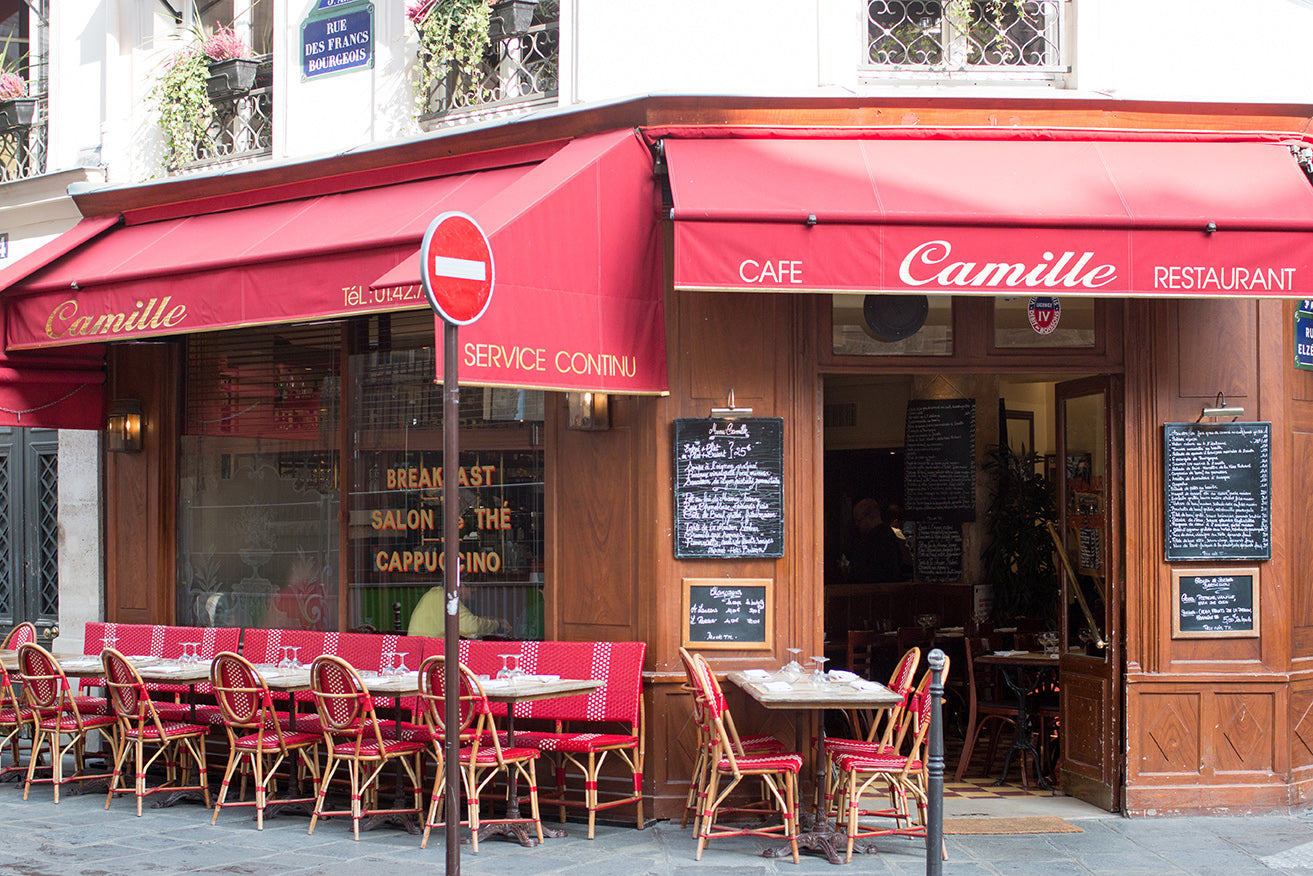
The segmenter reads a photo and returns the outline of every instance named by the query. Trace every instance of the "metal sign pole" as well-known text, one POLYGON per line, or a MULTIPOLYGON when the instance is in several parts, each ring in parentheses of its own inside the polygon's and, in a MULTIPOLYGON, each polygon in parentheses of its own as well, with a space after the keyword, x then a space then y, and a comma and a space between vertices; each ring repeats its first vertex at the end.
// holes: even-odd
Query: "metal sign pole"
POLYGON ((444 706, 445 744, 445 776, 446 876, 460 876, 460 809, 459 669, 458 660, 460 579, 459 524, 460 519, 459 488, 456 473, 459 467, 459 438, 458 325, 444 320, 443 417, 443 503, 445 624, 444 628, 445 686, 444 706))
POLYGON ((928 782, 926 876, 941 876, 943 864, 943 787, 945 762, 942 718, 944 653, 938 648, 932 650, 928 658, 932 673, 929 694, 931 698, 931 715, 929 732, 928 767, 928 782))

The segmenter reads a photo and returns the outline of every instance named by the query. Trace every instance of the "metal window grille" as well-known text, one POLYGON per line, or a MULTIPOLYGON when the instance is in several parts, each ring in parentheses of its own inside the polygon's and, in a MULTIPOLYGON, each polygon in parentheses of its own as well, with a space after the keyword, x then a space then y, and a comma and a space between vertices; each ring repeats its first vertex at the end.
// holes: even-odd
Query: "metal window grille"
POLYGON ((451 69, 436 81, 421 109, 420 123, 430 127, 466 123, 470 121, 517 115, 539 106, 555 104, 559 91, 560 36, 559 31, 559 3, 552 0, 540 0, 530 26, 523 31, 507 32, 501 30, 499 21, 494 18, 492 38, 481 64, 473 74, 451 69))
POLYGON ((1066 26, 1070 0, 977 0, 959 4, 949 0, 867 0, 866 53, 861 73, 868 78, 961 79, 972 81, 1051 80, 1068 71, 1066 26))

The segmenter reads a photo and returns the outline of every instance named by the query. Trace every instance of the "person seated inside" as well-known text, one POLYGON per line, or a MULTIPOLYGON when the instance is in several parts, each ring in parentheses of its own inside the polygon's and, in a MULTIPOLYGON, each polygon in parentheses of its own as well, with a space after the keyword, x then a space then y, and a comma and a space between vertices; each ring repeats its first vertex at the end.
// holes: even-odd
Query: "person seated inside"
POLYGON ((896 504, 883 508, 873 499, 867 498, 860 501, 854 506, 853 515, 857 533, 851 564, 852 580, 862 583, 881 583, 909 580, 912 571, 911 554, 901 530, 902 512, 896 504))
MULTIPOLYGON (((411 616, 407 634, 442 638, 445 633, 445 616, 443 609, 445 598, 445 589, 441 584, 430 589, 421 597, 411 616)), ((459 638, 476 639, 497 635, 503 637, 510 635, 511 627, 506 618, 480 617, 469 610, 462 601, 458 605, 459 638)))

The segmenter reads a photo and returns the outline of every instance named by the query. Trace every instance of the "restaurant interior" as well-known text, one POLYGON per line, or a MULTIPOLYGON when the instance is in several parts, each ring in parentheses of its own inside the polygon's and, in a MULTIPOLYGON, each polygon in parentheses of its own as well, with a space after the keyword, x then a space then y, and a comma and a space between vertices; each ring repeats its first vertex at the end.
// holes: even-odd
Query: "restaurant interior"
POLYGON ((986 787, 1001 779, 1030 791, 1060 793, 1062 765, 1059 650, 1098 656, 1106 652, 1100 541, 1105 525, 1100 487, 1107 463, 1103 424, 1069 403, 1059 424, 1060 386, 1081 383, 1078 375, 827 374, 824 385, 825 641, 830 664, 882 682, 909 648, 943 649, 955 667, 945 692, 947 780, 986 787), (963 400, 975 418, 963 468, 973 476, 963 508, 927 508, 915 480, 943 476, 942 470, 927 474, 911 409, 963 400), (1012 652, 1048 655, 1050 665, 1024 669, 989 664, 990 656, 1012 652), (1014 682, 1025 688, 1029 710, 1019 720, 1014 682), (1062 551, 1056 550, 1061 531, 1067 532, 1062 551), (1010 748, 1018 757, 1005 765, 1010 748))

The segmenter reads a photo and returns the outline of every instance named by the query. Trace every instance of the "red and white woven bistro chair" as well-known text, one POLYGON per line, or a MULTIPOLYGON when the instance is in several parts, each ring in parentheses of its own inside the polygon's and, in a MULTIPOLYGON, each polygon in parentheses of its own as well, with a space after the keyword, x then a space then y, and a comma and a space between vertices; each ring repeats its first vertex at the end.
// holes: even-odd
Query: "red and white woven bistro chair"
POLYGON ((9 765, 0 768, 0 779, 16 774, 20 776, 27 770, 22 761, 21 741, 25 735, 31 740, 34 736, 34 713, 16 694, 9 673, 0 665, 0 754, 7 745, 12 753, 9 765))
POLYGON ((0 650, 16 650, 23 644, 36 643, 37 637, 34 625, 30 622, 23 622, 12 628, 0 646, 0 650))
POLYGON ((59 787, 68 782, 111 778, 111 773, 87 774, 85 770, 85 751, 88 734, 98 731, 113 751, 117 751, 114 716, 104 714, 88 714, 83 712, 57 660, 41 646, 27 642, 18 649, 18 653, 24 700, 32 713, 35 729, 26 772, 24 795, 26 801, 32 784, 38 782, 51 782, 54 789, 54 802, 59 803, 59 787), (36 779, 35 774, 43 746, 48 746, 50 759, 50 779, 36 779), (63 758, 71 752, 74 758, 76 772, 67 778, 63 776, 63 758))
MULTIPOLYGON (((907 753, 883 752, 838 755, 836 765, 844 779, 847 838, 847 861, 851 862, 855 838, 893 835, 926 836, 928 792, 927 744, 933 698, 929 694, 930 670, 927 671, 911 700, 908 711, 914 730, 907 753), (893 805, 891 809, 861 810, 861 797, 876 787, 887 792, 893 805), (861 819, 870 817, 893 818, 896 825, 891 828, 885 822, 876 826, 863 824, 861 819), (907 803, 909 795, 915 800, 918 812, 914 823, 907 803)), ((945 657, 942 678, 948 678, 949 660, 945 657)))
MULTIPOLYGON (((274 790, 278 769, 291 757, 289 767, 298 771, 287 779, 289 789, 294 784, 299 788, 305 772, 314 778, 313 791, 318 789, 318 749, 323 737, 318 733, 296 732, 289 729, 290 720, 287 714, 275 711, 270 689, 253 665, 238 654, 224 651, 218 654, 211 664, 211 685, 229 742, 229 756, 211 823, 216 823, 220 810, 227 806, 255 806, 257 830, 262 830, 265 811, 274 790), (233 774, 240 766, 242 771, 238 801, 226 802, 233 774), (255 787, 254 802, 245 801, 247 776, 252 774, 255 787)), ((316 801, 317 792, 309 796, 280 798, 271 802, 277 804, 305 803, 312 806, 316 801)))
MULTIPOLYGON (((827 737, 824 756, 832 762, 842 754, 867 754, 897 752, 901 746, 910 723, 907 718, 921 653, 919 647, 912 647, 906 651, 892 672, 887 687, 893 692, 902 697, 902 701, 890 708, 877 712, 867 723, 869 728, 864 738, 827 737)), ((831 814, 834 810, 835 797, 843 793, 835 788, 839 777, 834 769, 826 769, 824 811, 831 814)))
POLYGON ((359 840, 360 818, 380 814, 403 813, 422 814, 422 759, 426 744, 420 741, 388 739, 380 727, 368 689, 352 666, 340 658, 322 654, 311 664, 311 685, 324 742, 328 755, 308 833, 312 833, 320 816, 351 814, 354 838, 359 840), (413 807, 380 809, 378 798, 381 774, 386 766, 396 761, 402 765, 412 785, 413 807), (341 762, 347 763, 351 785, 351 808, 347 810, 326 810, 325 805, 332 778, 341 762))
POLYGON ((794 863, 798 863, 797 777, 804 760, 797 752, 779 752, 753 755, 745 752, 735 734, 728 727, 725 717, 728 713, 722 692, 708 665, 700 655, 694 654, 695 680, 701 690, 710 721, 715 731, 715 752, 712 758, 705 805, 700 819, 696 860, 700 860, 709 839, 747 835, 785 838, 789 841, 794 863), (735 811, 724 806, 727 800, 745 779, 759 779, 766 795, 780 814, 780 823, 745 826, 716 824, 722 814, 735 811))
MULTIPOLYGON (((468 667, 460 663, 459 672, 460 762, 459 766, 472 837, 471 848, 477 854, 480 828, 490 824, 532 824, 540 844, 543 840, 535 764, 541 753, 536 748, 502 746, 503 734, 499 734, 494 725, 491 706, 479 682, 468 667), (513 770, 521 793, 527 787, 530 804, 530 818, 481 818, 480 796, 498 775, 507 775, 508 784, 513 770)), ((426 722, 432 731, 433 749, 438 767, 420 848, 426 847, 431 829, 444 823, 440 819, 446 790, 445 739, 444 715, 446 683, 444 656, 431 656, 423 662, 420 673, 420 698, 426 722)))
MULTIPOLYGON (((696 670, 691 653, 681 647, 679 652, 688 678, 684 687, 692 696, 692 718, 696 727, 696 754, 686 799, 686 807, 680 826, 685 828, 692 813, 694 838, 698 835, 700 815, 705 806, 710 765, 718 747, 717 737, 699 686, 696 681, 696 670)), ((771 734, 740 735, 734 727, 730 713, 722 708, 722 716, 731 735, 737 738, 744 753, 754 755, 785 752, 787 747, 771 734)))
POLYGON ((133 793, 136 798, 137 816, 142 816, 142 801, 147 796, 161 792, 176 793, 201 791, 206 808, 211 807, 203 745, 210 726, 163 718, 159 710, 160 705, 151 699, 145 684, 136 670, 119 651, 108 647, 102 654, 106 685, 112 710, 117 721, 119 741, 111 785, 106 797, 105 809, 109 808, 115 794, 133 793), (148 788, 146 784, 147 771, 162 758, 165 766, 164 784, 148 788), (120 784, 124 764, 130 759, 135 767, 135 781, 131 788, 120 784), (190 783, 192 765, 197 769, 197 783, 190 783))

